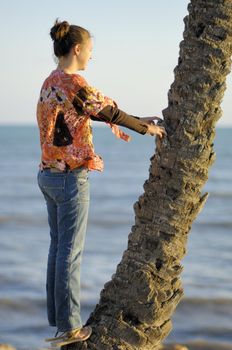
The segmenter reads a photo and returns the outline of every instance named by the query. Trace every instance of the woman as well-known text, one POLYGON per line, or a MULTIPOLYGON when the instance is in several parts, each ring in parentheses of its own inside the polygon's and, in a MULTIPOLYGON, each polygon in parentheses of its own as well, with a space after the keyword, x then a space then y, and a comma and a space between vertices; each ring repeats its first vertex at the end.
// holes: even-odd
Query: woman
POLYGON ((57 327, 56 337, 48 340, 59 346, 73 342, 86 340, 91 335, 91 326, 83 327, 80 314, 80 266, 86 231, 89 203, 89 192, 88 171, 93 170, 103 171, 103 161, 101 157, 95 154, 92 139, 91 119, 107 123, 111 128, 113 133, 118 137, 128 141, 130 137, 120 130, 118 125, 124 126, 141 134, 164 136, 165 132, 164 128, 155 125, 153 121, 159 117, 140 118, 129 115, 118 109, 116 103, 110 98, 105 96, 98 90, 89 85, 84 78, 75 73, 80 70, 85 70, 92 54, 92 41, 90 33, 84 28, 57 20, 49 33, 54 43, 54 53, 58 60, 58 65, 45 80, 42 86, 37 107, 37 119, 40 132, 40 140, 42 153, 40 167, 38 174, 38 184, 46 201, 51 240, 48 257, 46 289, 47 293, 47 311, 49 325, 57 327), (59 331, 63 333, 58 336, 59 331))

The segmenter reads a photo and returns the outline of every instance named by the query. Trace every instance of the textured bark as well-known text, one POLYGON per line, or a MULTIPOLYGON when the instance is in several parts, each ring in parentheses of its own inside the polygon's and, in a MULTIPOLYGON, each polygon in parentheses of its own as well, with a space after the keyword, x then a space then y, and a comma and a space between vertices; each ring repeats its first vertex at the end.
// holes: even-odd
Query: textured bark
POLYGON ((171 317, 184 292, 179 277, 182 270, 181 261, 186 251, 187 236, 194 220, 206 201, 208 194, 202 194, 201 190, 208 177, 208 169, 214 160, 213 141, 215 134, 215 125, 221 114, 220 104, 225 90, 225 79, 230 70, 232 49, 232 0, 192 0, 188 7, 189 14, 185 19, 184 39, 180 44, 180 57, 175 71, 175 80, 168 93, 168 106, 163 112, 167 136, 164 140, 157 140, 155 153, 151 160, 149 179, 144 182, 144 192, 135 204, 135 222, 129 235, 128 248, 123 254, 122 259, 110 281, 106 283, 101 293, 99 302, 87 323, 93 327, 93 334, 87 342, 67 346, 67 350, 111 350, 158 349, 162 341, 171 331, 171 317))

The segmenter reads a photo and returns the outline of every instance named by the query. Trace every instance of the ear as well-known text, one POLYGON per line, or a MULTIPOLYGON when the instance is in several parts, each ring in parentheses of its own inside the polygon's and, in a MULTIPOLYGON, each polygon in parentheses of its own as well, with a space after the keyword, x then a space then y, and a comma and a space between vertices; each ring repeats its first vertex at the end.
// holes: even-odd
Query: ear
POLYGON ((80 54, 80 50, 81 46, 80 44, 76 44, 73 48, 73 53, 78 56, 80 54))

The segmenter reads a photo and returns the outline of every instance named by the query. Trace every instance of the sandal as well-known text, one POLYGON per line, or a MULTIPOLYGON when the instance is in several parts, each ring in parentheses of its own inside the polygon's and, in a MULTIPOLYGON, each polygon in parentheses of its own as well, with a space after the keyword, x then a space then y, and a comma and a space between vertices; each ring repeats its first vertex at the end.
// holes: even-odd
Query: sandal
POLYGON ((80 328, 72 330, 73 331, 66 332, 62 335, 60 337, 56 337, 55 339, 56 340, 51 342, 51 345, 57 347, 77 342, 79 342, 87 340, 90 336, 92 332, 92 328, 90 326, 86 326, 81 328, 80 328))
POLYGON ((60 336, 57 335, 61 332, 57 331, 54 337, 50 338, 46 338, 45 341, 48 342, 54 341, 59 339, 63 339, 66 332, 62 332, 60 336))

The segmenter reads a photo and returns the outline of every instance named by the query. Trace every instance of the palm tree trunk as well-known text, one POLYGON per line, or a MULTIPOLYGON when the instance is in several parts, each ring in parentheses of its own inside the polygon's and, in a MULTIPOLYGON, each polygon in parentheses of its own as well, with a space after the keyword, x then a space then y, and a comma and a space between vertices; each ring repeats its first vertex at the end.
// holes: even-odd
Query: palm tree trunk
POLYGON ((110 281, 106 283, 101 293, 99 302, 87 322, 93 327, 93 334, 88 342, 66 346, 70 350, 133 350, 158 349, 162 340, 168 335, 172 327, 170 318, 184 293, 179 276, 182 270, 181 261, 186 251, 187 237, 194 219, 202 208, 208 195, 200 192, 208 177, 208 169, 214 160, 213 141, 215 134, 215 125, 221 114, 220 104, 225 90, 225 79, 230 70, 232 49, 232 0, 192 0, 188 6, 189 14, 185 19, 184 39, 180 44, 180 57, 175 71, 175 80, 168 93, 168 106, 163 112, 167 136, 164 140, 157 140, 155 153, 151 159, 149 179, 144 182, 144 192, 135 204, 135 222, 129 235, 128 248, 123 254, 122 259, 110 281))

